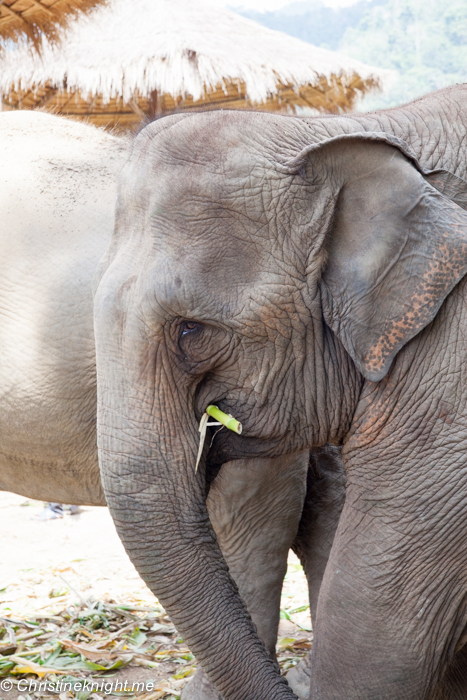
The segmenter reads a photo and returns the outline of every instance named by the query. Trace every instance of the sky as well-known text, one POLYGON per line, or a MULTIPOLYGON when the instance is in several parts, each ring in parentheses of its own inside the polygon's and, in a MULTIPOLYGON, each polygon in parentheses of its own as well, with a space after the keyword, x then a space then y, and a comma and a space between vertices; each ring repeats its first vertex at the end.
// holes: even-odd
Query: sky
MULTIPOLYGON (((225 0, 227 1, 222 3, 234 7, 242 7, 259 11, 265 11, 269 10, 272 11, 291 4, 291 0, 225 0)), ((330 7, 338 7, 353 5, 358 0, 322 0, 324 4, 330 7)))

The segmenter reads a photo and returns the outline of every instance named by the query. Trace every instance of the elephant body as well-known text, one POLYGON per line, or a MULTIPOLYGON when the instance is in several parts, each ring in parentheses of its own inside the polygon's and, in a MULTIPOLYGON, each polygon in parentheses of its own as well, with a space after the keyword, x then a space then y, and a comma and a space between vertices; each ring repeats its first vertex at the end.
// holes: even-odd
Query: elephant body
POLYGON ((0 365, 0 488, 42 500, 81 504, 105 505, 99 474, 95 435, 96 407, 95 357, 92 312, 92 280, 96 267, 106 248, 112 232, 116 178, 123 164, 127 150, 125 142, 100 130, 43 113, 23 112, 5 112, 0 115, 0 203, 1 215, 0 238, 0 340, 2 361, 0 365))
MULTIPOLYGON (((105 505, 98 464, 96 438, 96 387, 95 354, 92 314, 92 281, 99 261, 109 243, 113 226, 117 176, 127 156, 128 142, 98 129, 44 113, 30 112, 0 113, 0 206, 2 214, 0 229, 0 342, 2 361, 0 365, 0 488, 37 499, 89 505, 105 505)), ((221 548, 268 651, 274 657, 279 615, 280 594, 289 550, 296 538, 306 493, 313 494, 315 481, 323 491, 323 478, 317 475, 316 462, 321 452, 314 455, 314 478, 308 477, 309 456, 308 451, 273 459, 238 460, 224 465, 210 486, 207 505, 221 548)), ((218 694, 200 670, 197 677, 184 689, 184 698, 210 699, 218 694)), ((321 561, 338 521, 336 516, 317 546, 317 561, 321 561)), ((323 512, 331 510, 323 498, 323 512)))
MULTIPOLYGON (((257 634, 216 541, 204 500, 211 472, 229 460, 289 457, 331 443, 341 447, 347 476, 346 499, 316 600, 315 638, 309 668, 311 700, 430 700, 466 697, 467 553, 462 537, 467 527, 466 361, 467 185, 467 86, 457 86, 427 96, 405 106, 376 114, 301 118, 249 112, 217 112, 167 117, 147 126, 136 138, 120 180, 115 232, 98 272, 95 302, 99 457, 106 498, 125 546, 142 576, 160 599, 225 700, 276 700, 294 697, 257 634), (198 424, 208 404, 215 404, 244 424, 242 436, 223 430, 207 441, 198 471, 194 470, 199 441, 198 424), (150 552, 143 543, 155 541, 150 552)), ((296 548, 305 556, 313 541, 305 509, 300 531, 306 537, 296 548)))

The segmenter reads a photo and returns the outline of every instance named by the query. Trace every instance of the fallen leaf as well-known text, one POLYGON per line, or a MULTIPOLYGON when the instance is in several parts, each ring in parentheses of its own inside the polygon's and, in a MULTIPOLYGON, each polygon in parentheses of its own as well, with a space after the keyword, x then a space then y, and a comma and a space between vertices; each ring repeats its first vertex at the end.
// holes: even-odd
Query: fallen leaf
POLYGON ((18 674, 26 674, 31 673, 36 675, 40 678, 52 673, 57 674, 57 673, 62 674, 67 672, 57 669, 49 668, 28 660, 25 662, 25 658, 18 657, 11 655, 8 659, 16 664, 16 665, 10 673, 17 675, 18 674))
POLYGON ((65 639, 60 641, 65 649, 77 652, 77 653, 81 654, 91 661, 107 660, 108 661, 114 659, 117 655, 109 651, 99 649, 96 647, 83 643, 77 643, 69 639, 65 639))

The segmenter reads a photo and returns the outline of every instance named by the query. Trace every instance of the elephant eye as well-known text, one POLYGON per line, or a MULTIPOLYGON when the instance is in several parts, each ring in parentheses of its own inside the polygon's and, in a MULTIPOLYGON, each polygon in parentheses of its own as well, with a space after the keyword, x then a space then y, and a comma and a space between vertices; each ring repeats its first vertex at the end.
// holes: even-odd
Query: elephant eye
POLYGON ((182 325, 181 335, 182 337, 190 333, 192 333, 196 331, 201 328, 201 324, 196 322, 190 321, 185 321, 182 325))

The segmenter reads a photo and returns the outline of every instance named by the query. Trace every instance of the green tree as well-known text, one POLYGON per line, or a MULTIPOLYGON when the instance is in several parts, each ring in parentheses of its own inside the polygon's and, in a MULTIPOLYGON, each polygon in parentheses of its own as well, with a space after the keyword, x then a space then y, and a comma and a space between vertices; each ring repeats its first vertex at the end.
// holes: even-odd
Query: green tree
POLYGON ((339 45, 339 50, 343 53, 373 65, 397 70, 400 76, 385 95, 366 98, 362 106, 368 109, 398 105, 409 101, 428 92, 453 84, 467 81, 467 4, 465 0, 389 0, 385 5, 369 8, 356 27, 348 27, 339 45))

